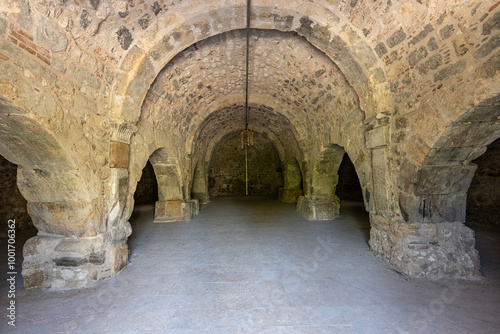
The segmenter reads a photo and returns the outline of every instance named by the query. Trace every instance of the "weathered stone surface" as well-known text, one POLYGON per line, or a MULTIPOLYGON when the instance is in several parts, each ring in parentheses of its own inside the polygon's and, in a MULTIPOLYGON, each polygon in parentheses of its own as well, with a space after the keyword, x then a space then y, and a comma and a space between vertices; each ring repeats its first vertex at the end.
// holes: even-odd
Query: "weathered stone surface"
POLYGON ((110 167, 115 168, 128 168, 129 164, 129 151, 130 149, 128 144, 122 142, 112 141, 111 140, 110 163, 110 167))
POLYGON ((280 188, 278 197, 281 202, 288 203, 293 203, 297 202, 298 198, 303 195, 303 190, 301 189, 290 189, 280 188))
POLYGON ((37 41, 42 45, 53 52, 61 52, 66 50, 68 44, 68 40, 63 33, 47 19, 43 19, 38 26, 36 36, 37 41))
POLYGON ((423 46, 418 49, 414 51, 411 53, 410 54, 408 58, 410 66, 414 66, 419 63, 422 59, 426 58, 428 54, 427 48, 424 46, 423 46))
POLYGON ((299 196, 297 203, 297 211, 305 218, 309 220, 316 220, 321 221, 328 220, 332 220, 339 217, 340 209, 340 204, 337 202, 320 202, 311 200, 304 196, 299 196))
POLYGON ((366 147, 371 149, 376 147, 385 146, 389 144, 389 127, 387 126, 380 126, 368 131, 365 133, 366 143, 366 147))
POLYGON ((375 47, 375 51, 380 58, 388 52, 386 46, 382 42, 376 45, 378 46, 375 47))
POLYGON ((407 275, 417 277, 460 277, 478 275, 480 269, 478 252, 474 248, 475 243, 473 231, 466 227, 461 223, 415 224, 409 224, 396 221, 391 221, 383 217, 371 215, 370 218, 372 225, 369 244, 373 251, 407 275))
POLYGON ((189 202, 179 201, 172 201, 156 202, 155 207, 155 223, 160 223, 180 221, 186 221, 191 220, 192 217, 198 214, 199 209, 197 199, 189 202))
POLYGON ((434 76, 434 82, 445 80, 451 76, 461 73, 465 68, 466 65, 466 61, 467 60, 463 59, 458 62, 454 64, 449 65, 443 69, 437 72, 434 76))
POLYGON ((406 34, 403 30, 403 28, 400 28, 400 29, 393 33, 387 40, 387 45, 390 47, 388 48, 392 48, 399 44, 406 38, 406 34))
POLYGON ((453 24, 450 24, 440 29, 440 35, 443 40, 445 40, 451 36, 454 33, 455 29, 453 24))
POLYGON ((67 236, 84 237, 94 236, 100 233, 104 232, 104 222, 102 197, 90 202, 47 202, 49 203, 31 202, 28 203, 28 212, 32 218, 34 226, 39 230, 50 233, 67 236))
POLYGON ((129 47, 133 40, 132 35, 129 30, 125 27, 121 27, 116 33, 117 38, 119 43, 122 48, 122 49, 127 50, 129 47))
POLYGON ((434 29, 432 25, 431 24, 427 24, 421 32, 417 34, 414 38, 412 38, 408 44, 409 46, 410 47, 417 44, 431 33, 434 29))
POLYGON ((5 19, 1 18, 0 19, 0 35, 1 35, 5 34, 7 27, 7 21, 5 19))
POLYGON ((492 33, 494 31, 500 29, 500 12, 497 11, 494 15, 489 18, 483 25, 483 35, 488 35, 492 33))
POLYGON ((419 66, 419 73, 424 74, 426 74, 431 71, 436 69, 441 66, 444 62, 442 56, 439 54, 431 56, 428 60, 427 60, 419 66))
POLYGON ((487 78, 489 79, 495 77, 497 72, 500 68, 500 52, 497 52, 493 55, 481 65, 476 68, 474 74, 476 77, 481 78, 487 78))
POLYGON ((123 242, 118 242, 111 244, 108 254, 111 264, 112 273, 113 275, 117 273, 125 267, 128 263, 128 246, 126 242, 122 241, 123 242))
POLYGON ((500 35, 496 35, 492 37, 475 52, 474 55, 475 58, 482 58, 487 56, 497 48, 500 46, 500 35))

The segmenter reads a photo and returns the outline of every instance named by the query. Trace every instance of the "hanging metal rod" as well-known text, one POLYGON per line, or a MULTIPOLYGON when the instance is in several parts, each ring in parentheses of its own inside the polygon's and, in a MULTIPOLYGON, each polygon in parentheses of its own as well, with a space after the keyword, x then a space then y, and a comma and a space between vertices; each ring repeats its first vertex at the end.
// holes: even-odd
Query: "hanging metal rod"
POLYGON ((248 130, 248 112, 249 112, 248 108, 249 86, 249 56, 250 34, 250 0, 247 0, 247 19, 246 40, 246 78, 245 99, 245 130, 248 130))

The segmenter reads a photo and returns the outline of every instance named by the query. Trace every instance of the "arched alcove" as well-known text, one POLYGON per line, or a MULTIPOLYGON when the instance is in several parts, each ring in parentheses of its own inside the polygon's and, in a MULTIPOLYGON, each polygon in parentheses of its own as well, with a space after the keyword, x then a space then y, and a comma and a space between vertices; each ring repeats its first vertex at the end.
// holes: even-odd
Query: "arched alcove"
POLYGON ((154 169, 149 159, 142 171, 142 177, 137 184, 135 193, 134 194, 134 204, 153 203, 158 201, 158 184, 154 170, 154 169))
POLYGON ((248 179, 248 195, 278 196, 279 188, 283 187, 283 173, 278 154, 274 145, 264 134, 258 133, 253 133, 253 144, 248 146, 248 150, 245 157, 245 150, 242 145, 240 132, 234 132, 223 137, 215 147, 212 156, 210 165, 209 182, 209 191, 211 196, 235 196, 247 194, 246 183, 248 179))
POLYGON ((476 171, 473 177, 467 193, 466 216, 466 225, 474 231, 476 242, 476 249, 478 250, 481 261, 481 274, 487 277, 493 277, 500 267, 500 258, 499 256, 500 244, 494 241, 500 239, 500 146, 500 138, 491 143, 484 154, 472 161, 477 167, 476 171))
POLYGON ((343 158, 338 170, 338 182, 336 188, 335 194, 342 201, 348 201, 363 202, 363 193, 357 173, 354 165, 348 155, 349 154, 344 154, 343 158))

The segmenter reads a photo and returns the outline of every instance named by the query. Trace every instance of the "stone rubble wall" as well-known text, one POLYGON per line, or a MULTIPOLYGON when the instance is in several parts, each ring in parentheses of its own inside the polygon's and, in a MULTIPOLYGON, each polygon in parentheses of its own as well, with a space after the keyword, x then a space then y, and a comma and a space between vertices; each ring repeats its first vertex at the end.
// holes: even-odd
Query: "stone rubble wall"
MULTIPOLYGON (((236 133, 223 138, 218 144, 214 151, 210 168, 209 180, 213 181, 209 186, 210 196, 245 195, 246 190, 245 179, 245 151, 241 147, 241 138, 240 133, 236 133)), ((259 133, 255 133, 253 139, 253 144, 248 147, 248 186, 249 195, 278 195, 279 188, 283 186, 283 175, 280 166, 280 162, 276 150, 273 145, 266 137, 259 133)))

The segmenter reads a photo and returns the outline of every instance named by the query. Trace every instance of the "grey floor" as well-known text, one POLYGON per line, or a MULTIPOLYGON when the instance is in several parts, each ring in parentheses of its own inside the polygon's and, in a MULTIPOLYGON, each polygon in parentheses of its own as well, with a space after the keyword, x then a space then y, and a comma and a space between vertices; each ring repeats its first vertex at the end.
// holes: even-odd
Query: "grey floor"
MULTIPOLYGON (((22 278, 18 276, 17 306, 17 325, 15 330, 8 326, 4 310, 0 319, 0 332, 37 333, 327 333, 500 333, 500 237, 498 233, 476 229, 479 250, 483 260, 483 277, 466 280, 445 279, 435 280, 406 278, 371 253, 368 248, 369 224, 363 207, 357 203, 343 203, 341 218, 334 221, 308 222, 295 211, 293 204, 283 204, 273 199, 257 197, 231 198, 218 198, 202 208, 201 214, 190 222, 153 224, 153 206, 138 206, 131 220, 134 230, 129 243, 131 251, 130 265, 115 277, 90 287, 63 291, 22 289, 22 278)), ((0 282, 0 306, 3 311, 7 304, 6 283, 0 282)), ((5 238, 0 246, 6 250, 5 238)), ((0 265, 5 268, 5 258, 0 265)))

